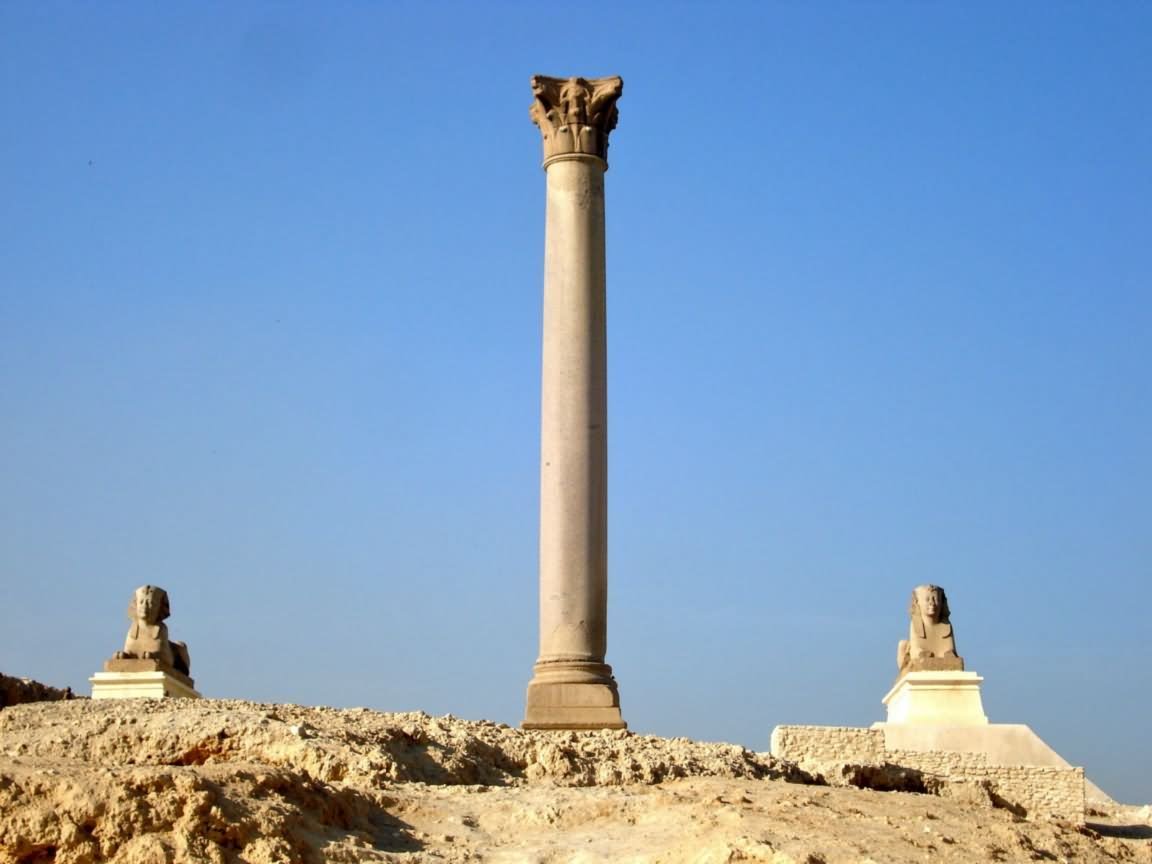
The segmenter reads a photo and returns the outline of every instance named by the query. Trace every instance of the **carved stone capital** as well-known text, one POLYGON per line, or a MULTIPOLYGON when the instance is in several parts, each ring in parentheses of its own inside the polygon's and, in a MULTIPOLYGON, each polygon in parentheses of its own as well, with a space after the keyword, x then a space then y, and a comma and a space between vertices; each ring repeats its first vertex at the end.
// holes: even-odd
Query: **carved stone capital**
POLYGON ((616 102, 622 93, 623 81, 617 76, 593 79, 585 79, 580 77, 558 78, 538 75, 532 77, 531 84, 535 99, 530 109, 531 120, 540 128, 543 140, 544 166, 554 159, 575 156, 591 156, 607 163, 608 135, 617 124, 618 114, 616 102))

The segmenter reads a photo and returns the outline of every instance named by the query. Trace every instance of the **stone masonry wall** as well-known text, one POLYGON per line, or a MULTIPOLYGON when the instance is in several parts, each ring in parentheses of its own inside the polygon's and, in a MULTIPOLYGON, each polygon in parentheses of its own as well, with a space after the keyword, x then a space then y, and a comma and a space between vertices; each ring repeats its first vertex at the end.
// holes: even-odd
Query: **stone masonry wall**
POLYGON ((1080 823, 1084 821, 1085 800, 1084 793, 1084 769, 1079 767, 1021 766, 989 765, 985 754, 938 751, 929 752, 893 750, 885 752, 885 760, 891 763, 948 779, 987 783, 991 791, 1010 805, 1021 808, 1029 818, 1058 818, 1080 823))
POLYGON ((798 763, 810 762, 879 763, 885 761, 884 737, 882 731, 865 728, 818 726, 777 726, 772 733, 771 750, 773 755, 798 763))
POLYGON ((775 756, 804 764, 890 764, 953 781, 967 781, 985 785, 994 797, 1000 799, 1008 806, 1022 809, 1029 818, 1057 818, 1079 823, 1084 822, 1084 769, 1041 766, 1010 766, 990 765, 985 754, 944 751, 885 750, 882 730, 842 727, 782 726, 773 731, 772 752, 775 756))

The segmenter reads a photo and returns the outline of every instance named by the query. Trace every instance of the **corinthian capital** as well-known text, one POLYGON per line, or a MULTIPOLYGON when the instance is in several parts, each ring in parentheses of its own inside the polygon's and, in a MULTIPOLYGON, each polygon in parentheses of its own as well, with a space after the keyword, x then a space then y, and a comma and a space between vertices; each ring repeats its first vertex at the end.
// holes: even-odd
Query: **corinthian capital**
POLYGON ((623 80, 617 76, 593 79, 585 79, 580 77, 558 78, 536 75, 530 80, 535 99, 530 110, 531 119, 542 132, 545 165, 555 158, 575 154, 589 155, 607 162, 608 134, 616 126, 618 115, 616 101, 622 95, 623 80))

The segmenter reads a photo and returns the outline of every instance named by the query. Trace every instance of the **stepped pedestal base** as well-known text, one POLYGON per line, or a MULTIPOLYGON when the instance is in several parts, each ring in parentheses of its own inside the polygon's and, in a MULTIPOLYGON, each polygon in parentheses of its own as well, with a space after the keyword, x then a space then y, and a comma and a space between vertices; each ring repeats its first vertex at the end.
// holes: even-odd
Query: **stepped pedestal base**
POLYGON ((602 675, 590 674, 586 671, 537 668, 536 675, 528 685, 526 714, 522 729, 565 729, 569 730, 622 729, 628 728, 620 711, 618 690, 609 668, 600 664, 594 664, 607 672, 602 675), (594 680, 554 680, 558 678, 591 678, 594 680))
POLYGON ((191 678, 154 660, 134 659, 114 659, 105 662, 103 672, 97 672, 91 679, 93 699, 150 698, 176 697, 181 698, 201 698, 201 694, 194 689, 194 683, 191 678))
POLYGON ((883 699, 887 709, 887 724, 966 726, 965 725, 988 725, 988 719, 983 710, 979 688, 983 678, 974 672, 956 671, 912 671, 902 676, 883 699))

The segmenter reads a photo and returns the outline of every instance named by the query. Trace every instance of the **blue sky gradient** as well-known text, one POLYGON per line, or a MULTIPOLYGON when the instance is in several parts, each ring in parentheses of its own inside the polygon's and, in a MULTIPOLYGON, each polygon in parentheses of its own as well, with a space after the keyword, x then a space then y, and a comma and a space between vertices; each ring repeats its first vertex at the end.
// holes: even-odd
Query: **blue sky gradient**
POLYGON ((1152 6, 1140 3, 503 4, 397 3, 40 3, 0 4, 0 670, 87 692, 87 678, 122 641, 129 593, 147 581, 171 590, 173 635, 189 642, 197 682, 208 696, 409 710, 518 722, 536 648, 536 557, 543 198, 539 135, 528 119, 530 74, 625 77, 607 181, 610 433, 610 655, 633 730, 766 746, 776 723, 865 725, 881 718, 912 586, 931 580, 949 590, 960 653, 984 678, 985 707, 993 722, 1024 722, 1119 799, 1150 802, 1152 543, 1152 114, 1152 6))

